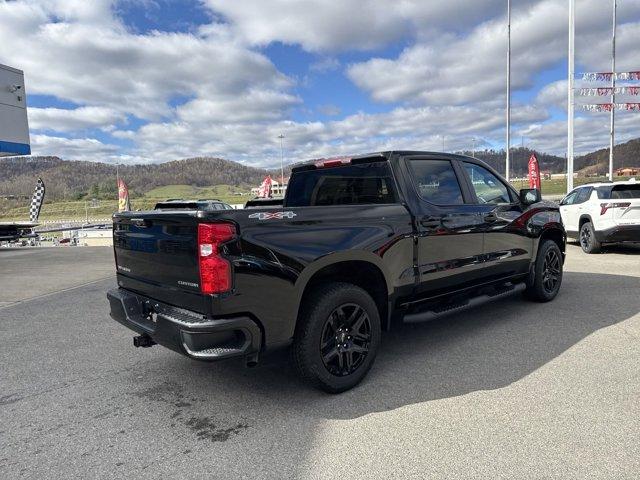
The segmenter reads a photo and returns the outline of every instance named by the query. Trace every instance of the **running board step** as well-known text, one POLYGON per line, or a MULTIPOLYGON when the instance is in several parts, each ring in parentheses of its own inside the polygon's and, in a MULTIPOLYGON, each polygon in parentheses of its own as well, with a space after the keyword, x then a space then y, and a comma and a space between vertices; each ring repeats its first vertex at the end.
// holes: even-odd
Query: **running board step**
POLYGON ((456 303, 448 305, 442 305, 430 310, 407 314, 404 316, 403 321, 407 323, 416 323, 429 321, 472 308, 496 300, 508 297, 525 290, 527 286, 523 283, 519 283, 508 287, 504 288, 494 292, 473 297, 464 303, 456 303))

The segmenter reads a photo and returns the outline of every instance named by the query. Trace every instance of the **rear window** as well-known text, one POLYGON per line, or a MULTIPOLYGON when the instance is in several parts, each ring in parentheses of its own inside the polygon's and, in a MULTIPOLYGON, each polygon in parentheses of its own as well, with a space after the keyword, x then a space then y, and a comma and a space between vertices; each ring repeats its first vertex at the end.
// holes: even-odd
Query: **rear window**
POLYGON ((370 204, 388 204, 397 202, 393 184, 393 178, 387 162, 370 163, 300 171, 293 174, 287 189, 286 207, 370 204))
POLYGON ((616 185, 612 187, 598 187, 598 199, 636 199, 640 198, 640 184, 635 185, 616 185))
POLYGON ((450 161, 446 160, 428 160, 416 159, 408 162, 417 191, 421 198, 431 203, 439 205, 455 205, 464 203, 460 186, 456 174, 450 161))
POLYGON ((640 198, 640 185, 618 185, 613 187, 611 194, 611 199, 636 199, 640 198))

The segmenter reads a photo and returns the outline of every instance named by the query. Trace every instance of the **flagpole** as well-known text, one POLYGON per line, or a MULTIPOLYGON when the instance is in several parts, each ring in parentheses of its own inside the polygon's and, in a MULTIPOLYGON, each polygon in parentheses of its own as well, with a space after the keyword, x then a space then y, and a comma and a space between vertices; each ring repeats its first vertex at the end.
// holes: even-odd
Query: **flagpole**
POLYGON ((575 65, 574 61, 575 31, 575 0, 569 0, 569 30, 568 53, 568 93, 567 122, 568 127, 567 150, 567 193, 573 190, 574 149, 574 87, 575 65))
POLYGON ((507 122, 506 131, 506 151, 505 174, 506 181, 509 181, 510 175, 510 145, 511 123, 511 0, 507 0, 507 77, 507 91, 506 124, 507 122))
POLYGON ((612 41, 612 68, 611 85, 612 89, 611 96, 611 101, 613 108, 611 108, 610 117, 610 141, 609 164, 609 180, 613 182, 614 152, 615 135, 614 131, 615 125, 615 99, 616 71, 615 46, 616 46, 616 34, 617 0, 613 0, 613 10, 612 41))
POLYGON ((284 195, 284 178, 283 161, 284 157, 283 148, 283 144, 284 134, 281 133, 278 137, 280 139, 281 161, 281 183, 280 190, 283 195, 284 195))

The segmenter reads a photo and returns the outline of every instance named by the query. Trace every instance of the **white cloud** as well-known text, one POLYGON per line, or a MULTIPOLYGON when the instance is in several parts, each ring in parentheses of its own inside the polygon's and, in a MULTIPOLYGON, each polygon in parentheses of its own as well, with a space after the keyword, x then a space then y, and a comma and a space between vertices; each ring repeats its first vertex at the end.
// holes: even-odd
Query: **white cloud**
MULTIPOLYGON (((577 117, 574 123, 574 149, 575 155, 585 154, 609 145, 610 113, 589 113, 589 114, 577 117)), ((516 132, 518 136, 523 135, 529 147, 542 151, 565 155, 567 148, 567 124, 565 120, 542 123, 533 123, 516 132)), ((637 112, 623 112, 616 113, 616 143, 622 143, 638 137, 638 123, 637 112)))
POLYGON ((66 159, 75 160, 103 161, 110 162, 114 161, 118 152, 119 146, 105 144, 96 139, 88 138, 71 139, 62 137, 37 134, 31 136, 32 155, 48 155, 59 156, 66 159))
MULTIPOLYGON (((439 105, 474 103, 492 98, 504 98, 506 86, 506 28, 504 18, 494 18, 462 34, 449 33, 436 38, 431 38, 408 47, 395 59, 375 58, 350 66, 348 73, 350 79, 378 101, 439 105)), ((514 90, 530 88, 538 74, 564 60, 567 54, 567 2, 559 0, 544 0, 539 2, 524 4, 514 10, 512 22, 512 86, 514 90)), ((610 16, 598 14, 605 2, 598 0, 585 0, 579 4, 577 51, 579 63, 594 68, 610 58, 610 37, 606 34, 610 28, 610 16)), ((620 66, 638 64, 637 39, 640 35, 640 1, 622 11, 620 22, 636 22, 621 25, 619 31, 618 53, 620 66)))
POLYGON ((39 130, 51 130, 63 132, 77 131, 92 128, 113 129, 116 123, 120 123, 126 121, 126 116, 121 112, 105 107, 88 106, 73 109, 45 108, 29 107, 28 112, 30 129, 39 130))
MULTIPOLYGON (((504 113, 500 105, 494 102, 472 107, 400 107, 389 112, 376 114, 358 113, 339 120, 324 122, 296 122, 283 120, 276 122, 235 124, 231 123, 203 125, 196 129, 188 122, 170 122, 145 125, 136 132, 115 132, 116 137, 135 139, 141 152, 154 151, 158 161, 195 155, 207 155, 220 156, 263 166, 273 166, 279 164, 279 133, 285 133, 284 141, 287 160, 293 161, 343 154, 352 154, 389 149, 416 149, 441 150, 443 133, 445 137, 446 149, 450 151, 471 148, 472 138, 503 136, 504 113)), ((515 124, 525 125, 541 122, 549 118, 545 110, 535 106, 515 106, 513 114, 515 124)))
POLYGON ((28 93, 48 94, 77 103, 106 107, 147 119, 158 119, 173 113, 169 102, 178 97, 209 98, 213 96, 238 96, 250 90, 286 91, 293 82, 278 71, 268 58, 241 45, 219 24, 203 30, 200 35, 154 32, 147 35, 133 35, 111 14, 108 1, 92 2, 75 1, 70 3, 59 1, 0 3, 0 57, 7 63, 18 66, 25 71, 28 93))
MULTIPOLYGON (((257 165, 279 164, 279 134, 284 132, 286 156, 291 162, 316 157, 388 149, 441 149, 443 134, 447 150, 469 149, 474 137, 480 145, 502 145, 504 134, 505 46, 505 0, 450 0, 446 2, 407 0, 391 3, 386 0, 359 0, 294 2, 285 0, 201 0, 212 9, 212 22, 187 33, 133 33, 117 16, 113 0, 27 0, 0 3, 0 59, 25 70, 28 94, 50 94, 78 106, 74 108, 30 108, 34 154, 57 154, 66 158, 131 162, 156 162, 196 155, 215 155, 257 165), (394 104, 384 113, 361 112, 339 117, 350 105, 335 104, 304 105, 302 94, 316 83, 301 84, 279 71, 260 47, 276 42, 299 45, 318 59, 308 65, 309 79, 316 74, 341 75, 341 52, 383 47, 399 39, 407 45, 399 55, 390 58, 358 56, 365 59, 346 68, 349 78, 376 102, 394 104), (100 142, 87 130, 99 128, 124 141, 127 147, 100 142), (334 117, 331 121, 291 121, 302 112, 310 118, 317 112, 334 117), (141 127, 127 120, 130 115, 147 121, 141 127), (65 131, 78 138, 66 138, 65 131)), ((513 0, 513 88, 526 90, 537 84, 541 73, 557 66, 566 59, 566 0, 513 0)), ((559 80, 544 87, 530 104, 515 104, 513 113, 514 135, 523 134, 539 148, 564 153, 566 128, 549 118, 548 107, 566 108, 566 85, 559 80)), ((578 4, 578 65, 607 70, 610 14, 608 2, 581 0, 578 4)), ((620 2, 618 53, 620 69, 639 69, 636 44, 640 34, 640 1, 620 2)), ((577 149, 606 144, 601 133, 601 119, 597 116, 580 119, 575 131, 577 149)), ((637 131, 637 115, 629 114, 620 121, 620 139, 637 131)))
POLYGON ((208 98, 197 98, 177 108, 177 115, 180 120, 194 123, 205 122, 235 123, 240 122, 263 121, 273 121, 282 118, 283 112, 301 102, 298 97, 274 90, 250 90, 236 96, 213 95, 208 98))
POLYGON ((441 1, 407 0, 400 2, 390 2, 386 0, 312 0, 306 1, 274 0, 270 1, 258 0, 204 0, 216 12, 222 13, 241 37, 251 44, 264 45, 277 41, 289 44, 299 44, 308 51, 336 51, 382 47, 395 40, 416 35, 431 35, 433 29, 462 28, 492 16, 504 6, 504 1, 496 0, 475 1, 457 0, 441 1))
POLYGON ((539 92, 536 98, 535 102, 540 105, 554 106, 562 109, 566 111, 568 100, 567 80, 559 80, 558 81, 552 82, 543 87, 539 92))

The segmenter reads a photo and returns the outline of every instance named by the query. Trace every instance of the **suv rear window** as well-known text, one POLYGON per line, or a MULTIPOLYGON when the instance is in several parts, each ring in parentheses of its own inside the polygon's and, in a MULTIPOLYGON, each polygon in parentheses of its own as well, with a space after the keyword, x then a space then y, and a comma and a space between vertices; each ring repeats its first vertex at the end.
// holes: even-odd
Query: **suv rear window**
POLYGON ((376 162, 368 163, 294 172, 288 185, 285 203, 287 207, 371 204, 388 204, 397 202, 393 184, 393 178, 387 162, 376 162))
POLYGON ((599 199, 635 199, 640 198, 640 184, 632 185, 626 184, 628 185, 615 185, 612 187, 608 186, 604 187, 598 187, 597 190, 599 199))
POLYGON ((613 187, 611 194, 611 199, 635 199, 640 198, 640 185, 618 185, 613 187))

